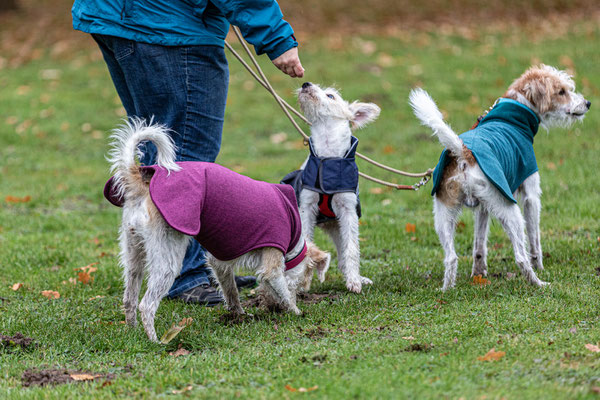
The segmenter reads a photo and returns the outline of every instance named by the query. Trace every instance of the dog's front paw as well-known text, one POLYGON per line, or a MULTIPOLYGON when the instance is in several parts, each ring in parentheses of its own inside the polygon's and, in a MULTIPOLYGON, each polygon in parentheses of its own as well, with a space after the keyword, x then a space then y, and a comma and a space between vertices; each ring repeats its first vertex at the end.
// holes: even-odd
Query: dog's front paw
POLYGON ((361 278, 357 279, 348 280, 346 284, 347 289, 351 292, 356 293, 361 293, 362 287, 361 278))
POLYGON ((292 312, 297 315, 302 315, 302 311, 296 306, 294 306, 289 310, 292 312))
POLYGON ((544 269, 543 265, 542 258, 538 256, 531 256, 531 264, 534 268, 538 270, 542 270, 544 269))
POLYGON ((362 286, 363 285, 372 285, 373 283, 374 282, 370 279, 362 276, 360 278, 362 286))

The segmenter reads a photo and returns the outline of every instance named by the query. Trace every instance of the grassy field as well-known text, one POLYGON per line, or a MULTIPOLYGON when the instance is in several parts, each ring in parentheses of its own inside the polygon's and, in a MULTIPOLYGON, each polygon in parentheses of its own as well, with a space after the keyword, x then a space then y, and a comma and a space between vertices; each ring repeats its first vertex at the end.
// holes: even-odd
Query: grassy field
MULTIPOLYGON (((340 273, 334 267, 323 284, 314 284, 313 293, 327 293, 330 299, 316 304, 299 304, 305 315, 299 317, 249 309, 256 317, 237 325, 224 322, 225 311, 164 300, 157 314, 158 335, 185 317, 194 319, 168 346, 148 343, 141 327, 132 329, 122 324, 120 271, 116 259, 119 211, 102 198, 102 187, 109 174, 105 158, 109 132, 124 114, 98 51, 84 49, 64 58, 45 53, 21 67, 0 69, 0 335, 22 334, 34 339, 34 345, 0 347, 0 398, 9 398, 271 398, 454 398, 477 399, 597 398, 600 387, 600 355, 584 346, 599 343, 600 251, 600 185, 597 180, 600 120, 596 108, 600 95, 599 54, 600 29, 596 22, 579 22, 548 29, 554 34, 533 36, 528 28, 499 31, 399 32, 391 36, 329 36, 303 43, 301 54, 307 80, 341 88, 344 98, 374 101, 383 108, 379 120, 359 133, 359 151, 400 169, 421 171, 436 164, 441 148, 412 115, 406 99, 411 86, 423 86, 434 96, 456 130, 465 130, 530 64, 542 62, 575 71, 578 87, 594 105, 584 123, 567 130, 539 131, 535 145, 544 190, 541 228, 546 270, 539 277, 553 284, 543 291, 529 286, 518 273, 509 242, 497 222, 491 225, 489 259, 490 285, 480 287, 469 284, 473 217, 466 212, 458 229, 459 276, 455 290, 441 293, 443 254, 432 225, 430 186, 418 192, 395 192, 362 180, 361 271, 375 282, 360 295, 347 293, 340 273), (25 388, 22 381, 24 371, 59 368, 101 375, 92 382, 25 388), (73 279, 90 263, 97 269, 87 284, 73 279), (477 360, 493 348, 506 354, 494 362, 477 360), (59 299, 48 299, 40 293, 45 290, 59 291, 59 299), (169 354, 180 347, 191 353, 178 357, 169 354), (300 387, 314 389, 307 393, 293 392, 300 387), (415 224, 415 232, 407 232, 406 224, 415 224)), ((307 150, 268 94, 230 56, 231 80, 222 152, 217 162, 255 178, 275 182, 302 162, 307 150), (286 133, 288 139, 277 145, 272 135, 286 133)), ((293 90, 303 82, 287 79, 261 59, 277 90, 294 105, 293 90)), ((398 179, 362 163, 361 171, 389 180, 398 179)), ((332 244, 319 233, 317 244, 332 251, 332 244)), ((81 34, 76 40, 91 40, 81 34)))

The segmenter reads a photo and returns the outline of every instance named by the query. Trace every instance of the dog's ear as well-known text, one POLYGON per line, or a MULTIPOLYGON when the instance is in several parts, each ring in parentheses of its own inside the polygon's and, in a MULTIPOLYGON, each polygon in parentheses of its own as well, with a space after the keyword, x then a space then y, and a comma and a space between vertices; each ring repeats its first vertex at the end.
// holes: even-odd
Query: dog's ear
POLYGON ((313 244, 309 242, 308 247, 308 254, 313 264, 317 274, 318 279, 322 283, 325 279, 325 275, 330 265, 331 255, 327 252, 321 250, 313 244))
POLYGON ((373 103, 368 103, 354 102, 348 106, 352 114, 351 125, 352 123, 352 129, 358 129, 363 127, 369 123, 375 120, 379 115, 381 110, 377 105, 373 103))
POLYGON ((537 79, 531 79, 523 85, 523 94, 527 100, 535 107, 540 114, 544 114, 551 110, 552 102, 552 82, 542 76, 537 79))

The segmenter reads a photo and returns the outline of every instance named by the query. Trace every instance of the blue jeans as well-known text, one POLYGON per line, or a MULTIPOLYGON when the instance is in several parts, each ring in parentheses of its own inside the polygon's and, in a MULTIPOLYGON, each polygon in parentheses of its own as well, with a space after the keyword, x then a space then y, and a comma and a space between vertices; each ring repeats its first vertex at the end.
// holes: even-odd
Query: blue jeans
MULTIPOLYGON (((228 65, 222 46, 182 46, 172 47, 140 43, 116 37, 93 34, 102 52, 118 94, 129 117, 136 116, 162 124, 172 129, 171 135, 177 148, 177 161, 199 161, 214 162, 220 149, 229 77, 228 65)), ((210 270, 205 266, 204 249, 193 239, 185 255, 181 272, 168 293, 168 297, 174 297, 200 284, 209 283, 210 270)), ((144 154, 141 164, 150 165, 155 164, 156 150, 150 142, 141 146, 144 154)))

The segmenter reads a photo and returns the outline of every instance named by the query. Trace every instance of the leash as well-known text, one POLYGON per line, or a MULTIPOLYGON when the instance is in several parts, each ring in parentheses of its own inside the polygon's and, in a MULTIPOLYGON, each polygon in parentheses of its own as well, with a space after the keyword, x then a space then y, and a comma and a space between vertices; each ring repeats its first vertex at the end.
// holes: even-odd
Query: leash
MULTIPOLYGON (((258 74, 246 62, 232 47, 226 40, 225 45, 228 49, 254 78, 263 87, 270 93, 288 118, 294 127, 303 138, 304 146, 308 145, 308 141, 309 137, 296 122, 290 113, 293 113, 305 123, 310 126, 310 122, 298 111, 278 95, 271 85, 242 36, 238 27, 232 25, 233 31, 252 63, 258 74)), ((417 191, 422 186, 426 185, 432 176, 433 170, 431 168, 424 172, 418 173, 412 173, 399 170, 380 163, 362 154, 357 152, 356 156, 377 167, 382 169, 399 175, 416 178, 421 178, 418 182, 412 185, 401 185, 376 178, 360 172, 358 176, 384 186, 391 187, 400 190, 412 190, 417 191)))

